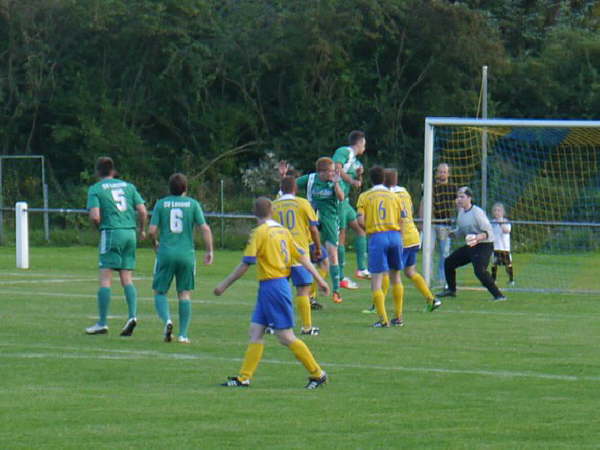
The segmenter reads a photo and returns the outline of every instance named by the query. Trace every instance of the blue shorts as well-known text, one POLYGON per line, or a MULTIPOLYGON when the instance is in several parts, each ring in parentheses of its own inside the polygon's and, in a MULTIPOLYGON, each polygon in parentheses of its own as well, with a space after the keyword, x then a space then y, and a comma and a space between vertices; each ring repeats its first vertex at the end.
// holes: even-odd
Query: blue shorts
POLYGON ((313 244, 310 244, 310 248, 311 262, 314 263, 319 263, 326 259, 327 259, 328 255, 325 244, 321 246, 321 254, 320 258, 316 259, 317 258, 313 258, 315 246, 314 242, 313 244))
POLYGON ((311 273, 303 266, 291 266, 291 278, 292 282, 295 287, 311 285, 313 281, 313 277, 311 273))
POLYGON ((420 248, 420 245, 417 245, 409 247, 403 248, 402 259, 402 264, 404 268, 416 265, 417 257, 418 252, 420 248))
POLYGON ((403 268, 402 263, 402 254, 403 250, 402 237, 401 233, 397 231, 384 231, 368 235, 368 270, 372 273, 381 273, 390 270, 400 270, 403 268))
POLYGON ((274 329, 288 329, 294 327, 294 319, 291 289, 287 278, 275 278, 277 279, 263 280, 260 281, 255 309, 252 315, 251 322, 270 327, 274 329))

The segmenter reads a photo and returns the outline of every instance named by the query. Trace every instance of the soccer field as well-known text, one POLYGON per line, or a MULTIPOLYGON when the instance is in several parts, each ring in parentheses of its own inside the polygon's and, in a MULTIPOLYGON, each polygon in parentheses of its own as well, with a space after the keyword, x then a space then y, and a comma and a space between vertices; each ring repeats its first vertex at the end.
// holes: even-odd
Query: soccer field
MULTIPOLYGON (((114 286, 108 335, 86 336, 83 329, 96 321, 97 251, 92 247, 32 248, 30 271, 14 270, 14 247, 0 249, 1 393, 0 448, 286 448, 598 448, 600 429, 597 411, 600 400, 600 353, 597 348, 600 296, 510 293, 508 302, 490 303, 488 292, 464 290, 433 313, 422 313, 423 299, 406 279, 405 328, 373 329, 374 316, 360 313, 371 301, 366 281, 358 291, 344 291, 344 302, 338 306, 323 298, 325 309, 313 313, 313 321, 323 334, 304 339, 330 377, 330 383, 314 392, 303 389, 307 375, 301 365, 271 336, 267 336, 264 358, 249 389, 218 387, 228 375, 236 375, 247 343, 247 329, 257 287, 253 270, 218 299, 211 290, 240 260, 241 252, 217 252, 213 267, 199 266, 190 333, 192 345, 162 342, 162 326, 155 314, 151 289, 152 251, 138 250, 137 284, 139 299, 138 326, 130 339, 117 336, 127 316, 121 288, 114 286)), ((176 320, 177 306, 171 291, 171 311, 176 320)), ((473 276, 466 267, 462 276, 473 276)))

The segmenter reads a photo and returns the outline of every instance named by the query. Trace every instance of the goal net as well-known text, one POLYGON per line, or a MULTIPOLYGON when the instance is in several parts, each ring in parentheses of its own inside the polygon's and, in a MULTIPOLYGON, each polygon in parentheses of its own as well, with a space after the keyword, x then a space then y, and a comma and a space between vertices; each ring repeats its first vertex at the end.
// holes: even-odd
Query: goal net
MULTIPOLYGON (((493 222, 492 207, 498 201, 504 205, 511 228, 511 245, 515 282, 515 289, 548 292, 600 292, 600 281, 597 274, 600 261, 600 121, 501 120, 426 118, 425 135, 423 270, 427 281, 435 283, 434 276, 439 258, 434 250, 435 233, 433 229, 436 220, 432 216, 432 197, 435 169, 441 163, 447 163, 450 169, 450 183, 459 186, 470 186, 474 194, 473 202, 484 209, 493 222)), ((471 271, 457 271, 459 286, 476 287, 479 283, 471 271)), ((506 287, 507 276, 503 266, 498 266, 498 284, 501 289, 506 287)), ((451 243, 453 248, 465 244, 462 240, 451 243)))

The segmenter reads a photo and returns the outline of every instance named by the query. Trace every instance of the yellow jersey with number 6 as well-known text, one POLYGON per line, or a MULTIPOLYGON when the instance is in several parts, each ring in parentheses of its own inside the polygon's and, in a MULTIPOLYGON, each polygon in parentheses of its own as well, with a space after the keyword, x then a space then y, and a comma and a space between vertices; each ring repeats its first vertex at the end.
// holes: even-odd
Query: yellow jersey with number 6
POLYGON ((401 221, 402 223, 403 206, 399 197, 393 193, 383 185, 378 185, 359 195, 357 206, 358 214, 364 216, 365 229, 367 234, 389 231, 402 231, 401 221))
POLYGON ((289 230, 285 228, 280 224, 272 220, 269 220, 252 230, 249 241, 244 252, 243 262, 247 264, 257 264, 257 277, 260 281, 279 278, 285 278, 290 276, 291 268, 292 264, 300 258, 305 252, 294 240, 289 230))

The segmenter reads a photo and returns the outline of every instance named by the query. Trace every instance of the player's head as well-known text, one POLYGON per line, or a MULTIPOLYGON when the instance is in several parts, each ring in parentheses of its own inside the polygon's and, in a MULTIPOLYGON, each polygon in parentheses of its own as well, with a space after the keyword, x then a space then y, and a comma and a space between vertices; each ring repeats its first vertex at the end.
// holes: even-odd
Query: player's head
POLYGON ((506 213, 504 204, 500 202, 495 202, 492 208, 492 214, 494 218, 499 219, 504 217, 506 213))
POLYGON ((468 209, 472 204, 473 194, 469 186, 461 186, 457 192, 456 203, 459 208, 468 209))
POLYGON ((437 166, 436 171, 436 176, 435 176, 437 181, 440 182, 444 183, 448 181, 450 174, 450 168, 448 164, 446 163, 441 163, 437 166))
POLYGON ((170 176, 169 181, 169 190, 172 195, 177 196, 183 195, 187 191, 188 185, 187 177, 181 173, 175 173, 170 176))
POLYGON ((316 165, 316 170, 322 180, 332 180, 335 175, 335 167, 334 163, 332 159, 328 157, 322 157, 317 160, 316 165))
POLYGON ((281 191, 285 194, 295 194, 297 190, 296 179, 294 176, 286 175, 281 181, 281 191))
POLYGON ((99 177, 102 178, 114 176, 116 172, 115 167, 113 160, 109 157, 104 156, 98 158, 96 164, 96 172, 99 177))
POLYGON ((385 175, 384 168, 380 166, 374 166, 370 169, 369 174, 370 178, 373 185, 380 185, 384 183, 385 175))
POLYGON ((354 130, 349 133, 348 140, 349 145, 356 149, 356 154, 359 155, 363 154, 366 149, 366 143, 365 132, 358 130, 354 130))
POLYGON ((266 197, 258 197, 254 203, 253 212, 256 217, 260 219, 269 219, 272 215, 272 205, 270 200, 266 197))
POLYGON ((384 171, 384 183, 386 187, 392 187, 397 185, 398 183, 398 177, 397 170, 393 168, 386 168, 384 171))

